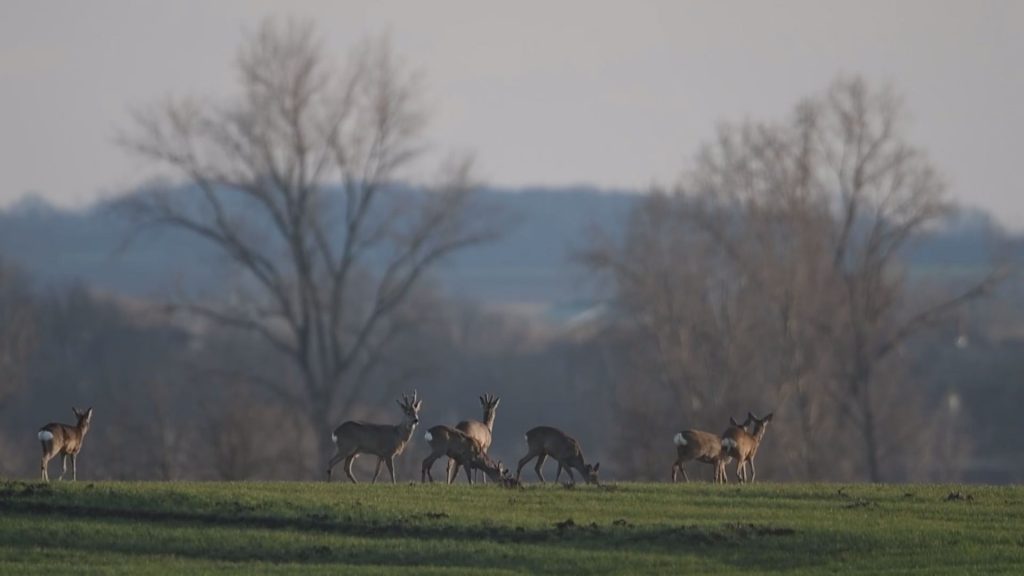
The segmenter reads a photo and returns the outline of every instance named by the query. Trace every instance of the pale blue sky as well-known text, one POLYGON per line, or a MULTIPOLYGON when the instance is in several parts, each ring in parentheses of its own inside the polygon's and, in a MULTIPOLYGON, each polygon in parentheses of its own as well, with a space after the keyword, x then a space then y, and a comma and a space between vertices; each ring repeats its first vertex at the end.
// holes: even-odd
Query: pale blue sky
POLYGON ((34 190, 61 204, 76 205, 129 187, 148 176, 145 168, 126 156, 112 143, 117 129, 126 125, 128 109, 169 95, 226 95, 233 86, 232 58, 244 30, 253 28, 265 14, 290 14, 315 18, 329 48, 338 55, 367 34, 389 33, 401 57, 423 72, 433 151, 474 151, 483 179, 498 185, 589 183, 607 187, 643 188, 652 183, 670 183, 722 120, 779 118, 800 98, 821 90, 840 73, 858 73, 875 83, 889 82, 904 96, 912 116, 912 140, 928 150, 962 203, 984 207, 1015 228, 1024 228, 1024 195, 1017 170, 1024 161, 1021 142, 1024 137, 1024 1, 663 1, 333 1, 179 0, 173 1, 67 1, 3 0, 0 4, 0 203, 34 190))

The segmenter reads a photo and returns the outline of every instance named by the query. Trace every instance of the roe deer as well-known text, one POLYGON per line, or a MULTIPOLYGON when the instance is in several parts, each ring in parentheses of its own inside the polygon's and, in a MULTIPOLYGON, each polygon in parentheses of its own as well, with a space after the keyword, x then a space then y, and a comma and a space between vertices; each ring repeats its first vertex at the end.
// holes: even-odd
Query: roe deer
POLYGON ((580 445, 578 441, 553 427, 539 426, 530 430, 525 434, 529 450, 527 455, 519 461, 515 481, 520 481, 521 470, 531 459, 537 458, 535 469, 537 475, 541 482, 545 481, 541 468, 549 455, 560 464, 556 476, 557 481, 563 468, 567 470, 571 482, 575 482, 572 472, 573 467, 579 471, 587 483, 599 484, 598 475, 600 463, 592 464, 585 464, 580 445))
MULTIPOLYGON (((473 484, 471 470, 480 469, 495 482, 501 482, 505 472, 500 463, 491 459, 477 441, 458 429, 443 425, 438 425, 429 429, 424 436, 432 450, 429 456, 423 460, 421 472, 421 482, 425 482, 428 477, 433 482, 431 467, 438 458, 446 456, 456 463, 456 473, 459 466, 465 467, 468 483, 473 484)), ((450 485, 455 479, 451 476, 447 476, 446 481, 450 485)))
POLYGON ((672 482, 676 482, 680 471, 685 481, 689 481, 684 466, 685 462, 693 460, 714 465, 714 483, 726 483, 725 465, 731 461, 731 457, 725 452, 722 442, 722 437, 735 427, 741 427, 734 419, 730 418, 731 427, 720 436, 703 431, 690 429, 679 432, 674 436, 673 441, 676 446, 677 458, 672 467, 672 482))
POLYGON ((37 435, 42 445, 41 472, 41 480, 49 482, 48 469, 48 464, 50 460, 59 454, 62 458, 62 472, 59 479, 63 480, 67 470, 67 459, 70 455, 72 466, 73 480, 77 480, 77 455, 80 451, 90 426, 93 413, 93 407, 83 411, 72 408, 74 414, 77 418, 77 424, 73 426, 57 423, 50 423, 40 429, 37 435))
POLYGON ((336 428, 332 434, 332 439, 336 446, 336 454, 330 460, 327 470, 327 481, 330 482, 333 467, 344 458, 345 473, 351 482, 358 483, 352 473, 352 465, 355 458, 364 453, 377 456, 378 460, 372 483, 379 477, 382 462, 387 465, 393 483, 395 483, 394 458, 402 453, 419 421, 418 415, 422 402, 415 391, 411 397, 403 395, 401 401, 397 401, 405 416, 403 422, 397 425, 386 425, 347 421, 336 428))
MULTIPOLYGON (((744 427, 732 427, 723 434, 721 441, 722 451, 737 460, 736 474, 739 481, 747 482, 746 463, 750 464, 751 475, 749 481, 753 482, 756 476, 756 470, 754 464, 754 458, 765 433, 768 424, 773 418, 773 413, 769 413, 763 418, 759 418, 749 411, 744 425, 754 422, 753 432, 748 433, 744 427)), ((722 465, 724 474, 724 462, 722 465)))
MULTIPOLYGON (((455 428, 475 440, 485 453, 489 450, 492 440, 492 434, 496 411, 500 398, 489 394, 479 397, 480 402, 483 409, 483 421, 465 420, 458 423, 455 428)), ((453 480, 458 474, 460 464, 450 458, 446 470, 446 475, 453 480)))

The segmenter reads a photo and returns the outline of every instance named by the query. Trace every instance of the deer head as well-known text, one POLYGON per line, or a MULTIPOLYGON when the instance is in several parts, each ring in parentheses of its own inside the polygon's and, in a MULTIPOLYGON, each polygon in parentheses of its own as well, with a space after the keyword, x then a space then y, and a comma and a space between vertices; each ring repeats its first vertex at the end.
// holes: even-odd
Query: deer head
POLYGON ((773 413, 769 413, 763 418, 759 418, 751 412, 748 412, 747 419, 747 423, 754 421, 754 426, 752 435, 759 440, 762 438, 768 425, 773 419, 773 413))
POLYGON ((91 407, 83 411, 72 406, 72 410, 77 419, 77 424, 80 429, 86 429, 89 427, 93 413, 93 408, 91 407))
POLYGON ((590 484, 600 485, 598 475, 600 464, 599 462, 594 464, 586 464, 583 470, 585 473, 585 481, 590 484))
POLYGON ((422 401, 417 399, 417 393, 415 390, 411 396, 403 394, 401 400, 396 401, 402 410, 406 417, 406 423, 411 428, 416 426, 419 422, 418 413, 421 407, 422 401))
POLYGON ((489 422, 493 422, 495 415, 496 408, 500 402, 500 398, 489 394, 484 395, 479 397, 479 399, 484 411, 484 419, 485 423, 489 422))

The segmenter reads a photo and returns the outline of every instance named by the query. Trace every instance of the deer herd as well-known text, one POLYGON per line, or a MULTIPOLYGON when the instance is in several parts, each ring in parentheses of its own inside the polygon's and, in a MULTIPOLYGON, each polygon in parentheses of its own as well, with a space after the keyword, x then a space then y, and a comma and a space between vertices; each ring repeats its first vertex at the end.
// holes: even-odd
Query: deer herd
MULTIPOLYGON (((574 470, 589 484, 598 484, 599 463, 586 464, 579 441, 558 429, 548 426, 538 426, 526 432, 527 454, 519 460, 515 476, 500 461, 496 461, 489 455, 496 412, 500 399, 489 394, 479 397, 483 412, 483 421, 463 420, 455 426, 437 425, 429 428, 423 437, 432 451, 422 462, 420 482, 433 481, 432 466, 440 457, 448 457, 444 480, 450 485, 456 479, 460 468, 465 470, 467 481, 473 484, 473 471, 480 470, 486 478, 505 486, 519 486, 522 468, 536 458, 534 469, 540 482, 546 482, 541 469, 549 456, 558 463, 556 483, 564 470, 568 475, 570 484, 575 483, 574 470)), ((684 463, 695 460, 714 466, 714 483, 727 483, 726 465, 735 459, 737 481, 753 482, 756 475, 754 459, 767 427, 774 415, 770 413, 761 419, 749 411, 743 424, 730 417, 729 427, 720 435, 693 429, 678 432, 673 439, 678 454, 671 471, 672 482, 677 482, 679 472, 688 481, 684 463)), ((330 483, 333 468, 343 460, 346 477, 353 483, 357 482, 352 470, 354 460, 363 453, 376 456, 377 460, 372 482, 376 482, 383 464, 387 466, 392 482, 396 483, 395 458, 402 454, 409 443, 418 424, 422 401, 415 392, 397 401, 404 417, 400 424, 392 425, 347 421, 338 426, 331 435, 336 451, 329 461, 326 473, 330 483)), ((92 421, 93 409, 81 410, 73 408, 77 425, 50 423, 40 429, 37 436, 42 445, 41 479, 49 482, 48 462, 59 454, 62 459, 62 480, 67 471, 67 458, 71 459, 73 480, 78 478, 76 460, 92 421)))

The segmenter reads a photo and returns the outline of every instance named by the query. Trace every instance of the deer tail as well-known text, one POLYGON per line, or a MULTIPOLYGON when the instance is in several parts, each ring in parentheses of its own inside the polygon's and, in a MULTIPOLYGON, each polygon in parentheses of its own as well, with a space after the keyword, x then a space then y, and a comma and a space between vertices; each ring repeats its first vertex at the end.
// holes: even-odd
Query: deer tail
POLYGON ((688 443, 681 431, 674 436, 673 441, 676 446, 686 446, 688 443))
POLYGON ((52 441, 54 437, 52 432, 46 429, 39 431, 38 436, 39 440, 44 443, 48 443, 52 441))

